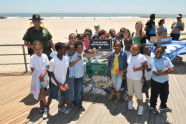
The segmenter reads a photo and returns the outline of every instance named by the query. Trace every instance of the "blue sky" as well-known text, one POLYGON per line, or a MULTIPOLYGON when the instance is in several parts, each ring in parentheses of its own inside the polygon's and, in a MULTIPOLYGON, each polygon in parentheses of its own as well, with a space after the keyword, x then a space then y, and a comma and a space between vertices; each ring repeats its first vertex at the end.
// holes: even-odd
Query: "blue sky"
POLYGON ((0 0, 0 13, 42 13, 46 12, 47 13, 71 13, 75 12, 86 13, 142 13, 146 14, 147 13, 168 14, 174 14, 179 13, 186 14, 186 0, 0 0))

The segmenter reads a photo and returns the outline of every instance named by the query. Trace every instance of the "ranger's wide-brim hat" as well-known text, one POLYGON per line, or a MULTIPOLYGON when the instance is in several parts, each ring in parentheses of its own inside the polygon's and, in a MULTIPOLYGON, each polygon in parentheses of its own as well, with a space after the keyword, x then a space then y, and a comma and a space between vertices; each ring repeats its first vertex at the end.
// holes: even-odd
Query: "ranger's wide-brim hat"
POLYGON ((178 18, 182 18, 182 14, 177 14, 176 18, 177 17, 178 18))
POLYGON ((33 14, 31 19, 28 20, 43 20, 40 16, 39 14, 33 14))

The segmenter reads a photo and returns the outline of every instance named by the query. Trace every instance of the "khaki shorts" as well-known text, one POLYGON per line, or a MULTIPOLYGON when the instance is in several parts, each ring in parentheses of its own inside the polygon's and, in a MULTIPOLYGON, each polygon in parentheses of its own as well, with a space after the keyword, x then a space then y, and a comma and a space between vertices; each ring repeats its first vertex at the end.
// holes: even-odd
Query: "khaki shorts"
POLYGON ((128 93, 129 96, 133 96, 135 93, 136 98, 139 99, 143 99, 142 88, 142 81, 140 80, 135 80, 128 78, 127 79, 128 93))

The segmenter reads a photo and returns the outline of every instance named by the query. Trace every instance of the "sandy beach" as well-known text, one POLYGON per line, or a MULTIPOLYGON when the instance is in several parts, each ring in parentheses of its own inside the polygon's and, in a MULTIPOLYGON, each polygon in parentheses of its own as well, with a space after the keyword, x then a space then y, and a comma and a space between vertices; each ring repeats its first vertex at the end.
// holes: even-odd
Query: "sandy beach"
MULTIPOLYGON (((100 24, 102 30, 103 29, 108 30, 112 28, 116 30, 117 32, 122 27, 129 29, 132 33, 135 29, 135 25, 136 21, 140 20, 145 24, 148 19, 149 18, 112 18, 106 17, 108 18, 94 18, 82 18, 44 18, 43 22, 45 26, 51 33, 52 34, 54 43, 59 42, 57 41, 66 42, 68 41, 68 35, 71 33, 76 33, 76 28, 78 32, 79 33, 83 33, 85 28, 89 28, 93 30, 94 33, 93 26, 95 24, 100 24)), ((27 29, 30 25, 30 21, 26 18, 14 18, 10 19, 0 19, 0 44, 23 44, 23 42, 22 38, 27 29)), ((23 72, 24 70, 24 65, 0 65, 0 72, 2 73, 19 72, 23 72)), ((23 56, 0 56, 0 63, 12 63, 23 62, 23 56)), ((22 53, 22 48, 20 47, 1 47, 0 50, 0 54, 4 54, 7 53, 11 54, 18 53, 22 53)), ((166 18, 165 21, 165 25, 168 29, 168 33, 170 33, 171 29, 171 24, 177 19, 171 18, 166 18)), ((156 25, 158 25, 159 18, 157 19, 156 20, 156 25)), ((186 20, 184 17, 183 21, 186 25, 186 20)), ((180 38, 186 38, 186 35, 184 35, 180 38)), ((27 62, 29 62, 29 56, 27 56, 27 62)), ((185 30, 182 32, 186 32, 186 28, 185 30)))

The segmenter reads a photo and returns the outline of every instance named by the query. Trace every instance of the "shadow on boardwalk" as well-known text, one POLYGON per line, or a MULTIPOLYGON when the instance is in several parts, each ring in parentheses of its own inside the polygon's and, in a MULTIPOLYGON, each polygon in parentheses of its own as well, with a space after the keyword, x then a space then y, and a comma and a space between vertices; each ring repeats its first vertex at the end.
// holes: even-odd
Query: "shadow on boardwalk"
MULTIPOLYGON (((127 106, 127 102, 125 102, 121 100, 117 103, 116 103, 113 101, 108 100, 107 97, 98 95, 89 94, 85 94, 84 97, 84 101, 89 102, 91 102, 93 105, 99 103, 103 104, 109 111, 112 116, 116 116, 120 114, 126 119, 128 123, 133 124, 139 123, 140 124, 145 124, 143 123, 152 124, 169 124, 168 120, 167 122, 167 117, 166 113, 162 113, 156 114, 151 113, 148 109, 148 106, 146 102, 144 105, 144 114, 141 116, 136 115, 137 111, 136 109, 132 110, 128 110, 127 106)), ((34 122, 39 123, 44 121, 45 122, 49 124, 64 124, 69 123, 73 121, 77 121, 77 123, 79 118, 80 120, 80 114, 83 114, 77 110, 74 109, 67 115, 60 113, 57 112, 57 113, 53 115, 49 115, 47 120, 42 120, 42 113, 39 113, 37 108, 36 107, 31 110, 29 115, 27 118, 30 122, 34 122)), ((50 111, 57 111, 57 104, 54 105, 55 109, 50 111)), ((99 111, 95 111, 94 114, 98 114, 99 111)), ((89 111, 90 108, 86 109, 86 111, 89 111)), ((96 115, 91 115, 94 116, 96 115)), ((100 116, 99 118, 101 118, 100 116)), ((90 117, 91 119, 91 116, 90 117)), ((95 121, 96 123, 96 120, 95 121)))

